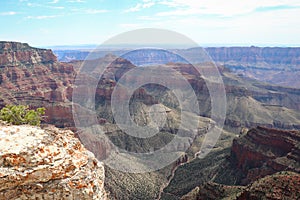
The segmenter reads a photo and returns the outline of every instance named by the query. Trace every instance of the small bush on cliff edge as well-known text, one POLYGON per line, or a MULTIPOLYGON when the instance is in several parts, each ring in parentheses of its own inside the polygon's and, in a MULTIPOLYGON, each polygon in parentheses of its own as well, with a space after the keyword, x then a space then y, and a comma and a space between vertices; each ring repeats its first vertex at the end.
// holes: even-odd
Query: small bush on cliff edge
POLYGON ((5 107, 1 109, 0 114, 0 120, 6 121, 15 125, 27 124, 35 126, 39 126, 42 118, 45 113, 45 108, 38 108, 35 110, 33 110, 29 109, 29 106, 19 105, 6 105, 5 107))

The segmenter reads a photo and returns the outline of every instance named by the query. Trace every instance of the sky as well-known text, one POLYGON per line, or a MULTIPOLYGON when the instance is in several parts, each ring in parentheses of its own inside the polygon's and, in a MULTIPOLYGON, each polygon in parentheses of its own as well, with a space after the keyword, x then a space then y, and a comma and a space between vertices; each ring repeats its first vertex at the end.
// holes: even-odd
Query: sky
POLYGON ((248 46, 252 45, 261 46, 300 46, 300 0, 179 0, 63 0, 0 0, 0 41, 14 41, 25 42, 37 47, 61 45, 100 44, 110 38, 124 32, 141 28, 155 28, 172 30, 181 33, 195 41, 201 46, 248 46))

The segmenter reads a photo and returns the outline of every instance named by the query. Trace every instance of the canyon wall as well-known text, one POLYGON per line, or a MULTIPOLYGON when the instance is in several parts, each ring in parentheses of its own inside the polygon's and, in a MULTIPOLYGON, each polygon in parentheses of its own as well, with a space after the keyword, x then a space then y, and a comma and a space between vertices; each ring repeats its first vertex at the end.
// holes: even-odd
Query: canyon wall
POLYGON ((245 135, 241 137, 234 140, 231 150, 231 160, 233 164, 237 169, 241 170, 244 175, 243 179, 241 180, 241 184, 247 184, 264 176, 277 172, 287 170, 296 172, 300 173, 300 132, 291 130, 291 131, 280 130, 261 127, 256 128, 251 130, 245 135))
POLYGON ((71 104, 72 92, 72 84, 75 76, 75 72, 72 65, 67 63, 59 63, 51 50, 41 49, 31 47, 27 44, 23 43, 9 42, 0 42, 0 108, 7 104, 24 104, 29 105, 32 107, 46 107, 46 115, 45 122, 57 125, 59 127, 73 126, 73 121, 71 104))

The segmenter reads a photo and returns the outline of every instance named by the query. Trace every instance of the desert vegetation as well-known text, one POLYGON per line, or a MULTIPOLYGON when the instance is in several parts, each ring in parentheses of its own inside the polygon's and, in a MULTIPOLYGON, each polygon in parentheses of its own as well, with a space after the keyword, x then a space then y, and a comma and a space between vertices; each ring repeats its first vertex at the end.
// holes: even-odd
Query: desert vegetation
POLYGON ((37 110, 31 109, 29 109, 29 106, 25 105, 6 105, 5 107, 1 109, 0 114, 0 120, 2 120, 10 123, 16 125, 27 124, 35 126, 39 126, 43 117, 45 113, 45 108, 41 107, 36 109, 37 110))

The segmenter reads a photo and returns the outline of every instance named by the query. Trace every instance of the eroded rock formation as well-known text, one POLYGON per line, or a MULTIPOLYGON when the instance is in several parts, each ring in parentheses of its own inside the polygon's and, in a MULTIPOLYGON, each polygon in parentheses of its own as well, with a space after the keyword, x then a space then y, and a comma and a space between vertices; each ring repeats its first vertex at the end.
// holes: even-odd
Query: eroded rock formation
POLYGON ((299 152, 300 142, 300 131, 291 131, 279 130, 261 127, 256 128, 251 130, 244 136, 234 140, 231 151, 231 159, 235 166, 242 171, 245 176, 241 183, 243 184, 247 184, 267 175, 277 172, 285 170, 300 172, 300 156, 299 152))
POLYGON ((60 127, 73 126, 73 121, 71 109, 72 85, 75 74, 72 64, 63 63, 59 63, 51 50, 41 49, 31 47, 27 44, 14 42, 0 42, 0 84, 1 88, 0 99, 0 108, 7 104, 24 104, 29 105, 32 107, 40 107, 42 106, 46 108, 46 116, 45 121, 56 125, 60 127))

